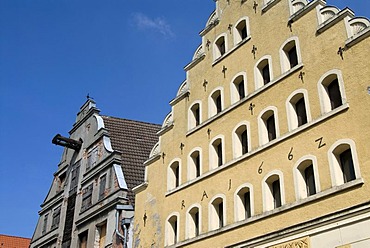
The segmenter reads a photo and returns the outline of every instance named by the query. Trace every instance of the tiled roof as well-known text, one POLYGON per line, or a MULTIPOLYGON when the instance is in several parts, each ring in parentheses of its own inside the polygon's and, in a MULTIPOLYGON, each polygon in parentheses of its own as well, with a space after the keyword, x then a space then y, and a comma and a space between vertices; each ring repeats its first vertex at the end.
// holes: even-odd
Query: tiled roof
POLYGON ((31 239, 27 238, 4 235, 1 235, 0 233, 0 248, 28 248, 30 244, 31 239))
POLYGON ((110 136, 112 147, 114 150, 122 153, 123 171, 126 182, 129 189, 128 196, 132 204, 134 204, 134 194, 131 189, 144 182, 144 167, 143 163, 149 158, 150 152, 154 146, 158 141, 158 136, 156 133, 160 130, 161 126, 156 124, 142 122, 106 116, 102 116, 105 127, 108 131, 110 136))

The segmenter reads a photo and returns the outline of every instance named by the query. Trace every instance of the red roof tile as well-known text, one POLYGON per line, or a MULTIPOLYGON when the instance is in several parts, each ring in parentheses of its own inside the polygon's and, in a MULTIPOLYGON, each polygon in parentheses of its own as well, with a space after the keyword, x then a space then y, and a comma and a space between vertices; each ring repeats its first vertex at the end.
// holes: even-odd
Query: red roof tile
POLYGON ((31 239, 29 238, 17 237, 13 236, 3 235, 0 234, 0 248, 28 248, 30 244, 31 239))

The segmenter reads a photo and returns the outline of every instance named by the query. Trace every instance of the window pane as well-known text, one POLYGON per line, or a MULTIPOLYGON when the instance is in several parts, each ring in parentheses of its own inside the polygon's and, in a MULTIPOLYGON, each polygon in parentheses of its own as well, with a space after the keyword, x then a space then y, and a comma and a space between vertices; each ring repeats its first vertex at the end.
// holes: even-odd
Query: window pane
POLYGON ((305 105, 304 98, 299 99, 295 105, 296 112, 298 121, 298 126, 299 126, 303 125, 307 123, 307 118, 305 105))
POLYGON ((327 87, 330 100, 331 104, 331 108, 332 110, 342 105, 341 93, 340 92, 339 86, 338 79, 334 79, 327 87))
POLYGON ((304 172, 305 178, 306 187, 307 191, 307 196, 310 196, 316 194, 316 190, 315 183, 314 174, 313 165, 311 165, 307 167, 304 172))
POLYGON ((266 124, 268 135, 268 137, 269 141, 274 140, 276 138, 276 134, 275 123, 274 115, 272 115, 266 120, 266 124))
POLYGON ((277 208, 281 206, 281 199, 280 184, 279 180, 277 180, 272 183, 272 191, 274 203, 274 208, 277 208))
POLYGON ((244 98, 245 96, 244 80, 242 80, 238 85, 238 91, 240 100, 244 98))
POLYGON ((289 61, 290 63, 290 67, 292 68, 298 64, 298 60, 296 46, 293 46, 288 52, 289 61))
POLYGON ((249 218, 251 216, 251 212, 250 197, 250 193, 249 191, 243 194, 243 203, 245 211, 245 218, 249 218))
POLYGON ((219 228, 223 227, 224 223, 223 210, 223 205, 222 201, 219 205, 218 203, 218 210, 219 224, 219 228))
POLYGON ((270 77, 269 68, 269 64, 268 64, 262 68, 262 75, 264 83, 264 85, 265 85, 270 82, 270 77))
POLYGON ((222 152, 222 144, 221 142, 217 145, 216 149, 217 149, 218 162, 218 166, 221 166, 222 164, 223 157, 221 156, 223 155, 222 152))
POLYGON ((217 113, 220 113, 222 111, 222 107, 221 104, 222 106, 221 101, 221 95, 219 95, 215 100, 216 105, 217 113))
POLYGON ((347 150, 341 153, 340 155, 340 159, 341 167, 343 174, 344 183, 351 181, 355 179, 356 179, 352 157, 351 149, 347 149, 347 150))
POLYGON ((241 137, 242 153, 242 154, 246 154, 248 151, 248 139, 247 130, 245 130, 244 132, 243 130, 243 134, 242 132, 240 139, 241 137))

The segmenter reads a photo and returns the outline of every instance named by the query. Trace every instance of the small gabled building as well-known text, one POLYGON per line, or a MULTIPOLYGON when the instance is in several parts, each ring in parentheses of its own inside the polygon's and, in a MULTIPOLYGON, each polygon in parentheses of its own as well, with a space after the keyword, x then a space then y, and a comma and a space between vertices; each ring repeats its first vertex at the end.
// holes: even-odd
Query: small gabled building
POLYGON ((100 247, 125 247, 130 239, 135 200, 132 188, 143 182, 144 174, 143 162, 147 159, 153 147, 158 141, 157 131, 161 129, 159 125, 101 115, 93 99, 88 99, 77 114, 77 119, 69 133, 69 138, 58 134, 53 138, 53 143, 64 147, 62 157, 54 176, 52 184, 39 212, 39 219, 33 235, 30 247, 35 248, 100 247))

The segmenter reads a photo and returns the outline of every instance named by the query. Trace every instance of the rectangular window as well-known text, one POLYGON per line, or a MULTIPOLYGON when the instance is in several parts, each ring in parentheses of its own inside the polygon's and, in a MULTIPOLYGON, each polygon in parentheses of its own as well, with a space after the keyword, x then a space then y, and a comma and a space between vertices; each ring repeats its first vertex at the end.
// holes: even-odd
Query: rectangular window
POLYGON ((268 137, 269 141, 271 141, 275 139, 276 139, 276 135, 275 120, 274 115, 271 115, 266 121, 266 125, 268 133, 268 137))
POLYGON ((199 212, 196 212, 193 217, 194 221, 195 229, 195 236, 198 236, 199 234, 199 212))
POLYGON ((277 208, 281 206, 282 205, 281 200, 280 182, 279 180, 278 180, 277 180, 272 183, 272 191, 274 203, 274 208, 277 208))
POLYGON ((334 79, 327 88, 331 104, 331 108, 332 110, 342 105, 342 102, 340 90, 339 86, 338 79, 334 79))
POLYGON ((79 175, 80 165, 78 161, 77 163, 72 166, 71 179, 70 190, 70 194, 77 192, 77 190, 79 175))
POLYGON ((43 225, 42 234, 45 234, 47 230, 48 219, 48 215, 50 214, 45 214, 44 219, 43 225))
POLYGON ((240 100, 244 98, 245 97, 245 93, 244 80, 242 80, 238 85, 238 91, 240 100))
POLYGON ((217 151, 218 161, 218 166, 221 166, 223 164, 223 160, 222 147, 222 143, 220 142, 216 147, 217 151))
POLYGON ((87 248, 88 234, 88 232, 86 231, 82 233, 79 236, 79 248, 87 248))
POLYGON ((106 175, 107 174, 103 175, 100 179, 99 195, 99 200, 103 199, 105 197, 106 183, 106 175))
POLYGON ((240 139, 241 137, 242 150, 242 154, 246 154, 248 151, 248 137, 247 130, 245 130, 244 132, 243 130, 243 134, 242 132, 240 139))
POLYGON ((245 213, 245 218, 247 218, 251 217, 251 212, 250 197, 250 193, 249 191, 243 194, 243 202, 245 213))
POLYGON ((306 188, 307 192, 307 196, 310 196, 316 194, 316 189, 315 184, 314 173, 313 166, 312 164, 306 168, 304 172, 305 176, 306 188))
POLYGON ((95 148, 89 153, 86 166, 86 170, 90 170, 89 169, 94 167, 96 165, 98 154, 98 150, 99 149, 95 148))
POLYGON ((99 248, 103 248, 105 247, 106 233, 106 223, 98 227, 99 239, 99 248))
POLYGON ((217 113, 220 113, 222 110, 221 95, 220 95, 215 99, 216 105, 217 113))
POLYGON ((81 211, 83 211, 90 207, 92 204, 92 197, 93 187, 93 183, 91 184, 83 190, 82 201, 81 211))
POLYGON ((351 181, 356 179, 354 168, 354 166, 352 158, 352 154, 350 149, 347 149, 347 150, 341 153, 340 156, 341 169, 342 169, 344 183, 351 181))
POLYGON ((196 171, 196 176, 199 177, 200 175, 200 158, 199 154, 194 158, 193 158, 195 163, 196 171))
POLYGON ((292 68, 295 67, 297 64, 298 66, 298 60, 296 46, 294 46, 288 51, 288 55, 291 69, 292 68))
POLYGON ((198 106, 194 111, 194 114, 196 125, 199 125, 200 123, 200 111, 198 106))
POLYGON ((223 209, 223 203, 222 201, 219 205, 218 203, 218 210, 219 224, 219 228, 223 227, 224 226, 224 222, 223 209))
POLYGON ((55 209, 54 209, 52 221, 52 225, 51 227, 52 229, 60 227, 59 226, 60 218, 60 214, 61 208, 60 206, 58 207, 55 209))
POLYGON ((307 123, 307 118, 305 105, 304 98, 299 99, 295 105, 297 116, 298 123, 298 127, 307 123))
POLYGON ((270 82, 269 64, 265 65, 262 69, 262 74, 264 85, 265 85, 270 82))

